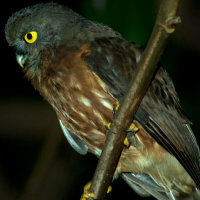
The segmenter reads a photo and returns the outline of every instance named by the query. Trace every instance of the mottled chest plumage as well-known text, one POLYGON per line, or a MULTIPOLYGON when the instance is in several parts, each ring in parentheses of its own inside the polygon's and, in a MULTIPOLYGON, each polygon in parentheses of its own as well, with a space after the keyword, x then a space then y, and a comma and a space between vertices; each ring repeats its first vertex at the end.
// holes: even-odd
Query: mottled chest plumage
POLYGON ((95 73, 90 70, 84 60, 84 57, 91 54, 86 45, 83 47, 58 60, 57 62, 42 62, 42 70, 46 77, 42 77, 38 89, 44 98, 47 99, 54 108, 65 127, 80 137, 89 147, 93 152, 95 147, 96 148, 102 149, 105 139, 105 130, 104 123, 112 121, 113 113, 112 115, 113 107, 116 102, 115 98, 109 93, 106 85, 95 73))

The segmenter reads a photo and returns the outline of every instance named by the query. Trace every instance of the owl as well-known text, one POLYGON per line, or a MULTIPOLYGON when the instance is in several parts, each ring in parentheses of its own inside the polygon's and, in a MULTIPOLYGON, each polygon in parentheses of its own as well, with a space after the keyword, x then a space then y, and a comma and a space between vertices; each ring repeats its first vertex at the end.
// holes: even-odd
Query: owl
MULTIPOLYGON (((15 13, 9 18, 5 28, 6 39, 9 45, 15 49, 17 61, 21 67, 26 77, 46 101, 52 106, 55 111, 64 134, 71 145, 78 153, 83 154, 90 152, 99 157, 101 153, 106 138, 105 123, 111 122, 113 118, 113 106, 122 100, 134 74, 143 52, 142 48, 134 43, 125 39, 117 32, 105 25, 88 20, 64 6, 54 3, 45 3, 25 8, 15 13)), ((190 126, 190 122, 183 111, 173 84, 167 72, 160 65, 136 113, 132 120, 138 131, 129 134, 128 140, 130 145, 124 148, 115 173, 122 177, 135 192, 144 197, 151 195, 160 200, 194 200, 200 199, 200 155, 198 145, 190 126)))

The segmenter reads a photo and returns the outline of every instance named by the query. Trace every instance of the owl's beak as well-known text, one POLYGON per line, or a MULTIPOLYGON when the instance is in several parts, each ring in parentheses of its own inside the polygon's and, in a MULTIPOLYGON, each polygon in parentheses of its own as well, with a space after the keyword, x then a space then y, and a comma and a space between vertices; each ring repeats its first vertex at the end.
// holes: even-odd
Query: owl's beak
POLYGON ((26 60, 26 57, 23 55, 16 54, 16 57, 17 61, 22 68, 24 68, 24 64, 26 60))

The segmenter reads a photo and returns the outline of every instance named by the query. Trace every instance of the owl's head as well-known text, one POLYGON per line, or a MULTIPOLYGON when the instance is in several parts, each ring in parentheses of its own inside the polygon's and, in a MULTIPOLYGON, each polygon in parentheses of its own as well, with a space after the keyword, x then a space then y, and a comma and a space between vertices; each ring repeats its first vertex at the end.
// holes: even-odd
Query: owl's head
POLYGON ((79 48, 83 43, 87 44, 95 39, 99 37, 120 37, 120 34, 114 31, 107 26, 94 22, 88 20, 82 17, 68 8, 64 6, 54 3, 48 3, 44 4, 39 4, 29 7, 23 9, 13 14, 9 19, 6 25, 5 29, 5 33, 7 41, 9 45, 14 47, 16 51, 17 60, 20 65, 25 69, 30 68, 34 69, 39 66, 41 55, 46 51, 51 51, 53 56, 55 50, 60 47, 67 49, 75 48, 79 48))
POLYGON ((60 46, 65 45, 69 45, 71 41, 73 41, 75 37, 80 31, 84 20, 82 17, 66 7, 53 3, 48 3, 44 4, 39 4, 29 7, 23 9, 13 14, 9 19, 6 25, 5 30, 6 38, 9 45, 14 47, 16 51, 17 60, 19 64, 23 67, 27 66, 27 65, 31 66, 38 65, 40 54, 46 50, 51 50, 55 49, 60 46))

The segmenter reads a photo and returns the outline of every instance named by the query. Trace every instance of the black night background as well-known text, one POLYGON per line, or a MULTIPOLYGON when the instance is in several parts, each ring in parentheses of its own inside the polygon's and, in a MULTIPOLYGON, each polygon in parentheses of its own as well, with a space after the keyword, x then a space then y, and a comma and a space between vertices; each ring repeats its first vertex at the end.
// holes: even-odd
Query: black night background
MULTIPOLYGON (((1 49, 0 108, 0 199, 5 200, 30 200, 35 199, 40 200, 45 199, 52 200, 79 199, 82 193, 83 186, 90 180, 91 180, 98 160, 95 156, 88 154, 85 156, 78 155, 70 146, 64 136, 58 123, 56 115, 52 108, 42 98, 39 94, 24 77, 20 67, 16 61, 14 51, 7 45, 4 34, 4 27, 10 15, 22 8, 39 3, 48 1, 30 0, 32 1, 4 1, 1 7, 1 49)), ((171 36, 161 60, 162 65, 169 73, 173 81, 181 102, 182 107, 193 124, 192 128, 200 145, 200 77, 199 73, 200 61, 200 0, 181 0, 178 15, 182 18, 182 23, 177 26, 175 33, 171 36)), ((91 0, 68 0, 64 1, 58 0, 55 2, 66 5, 88 19, 106 24, 121 33, 123 37, 145 47, 152 30, 158 9, 159 4, 159 0, 91 0)), ((112 199, 142 199, 133 191, 129 187, 120 177, 113 185, 112 199)), ((150 200, 154 198, 146 198, 150 200)))

